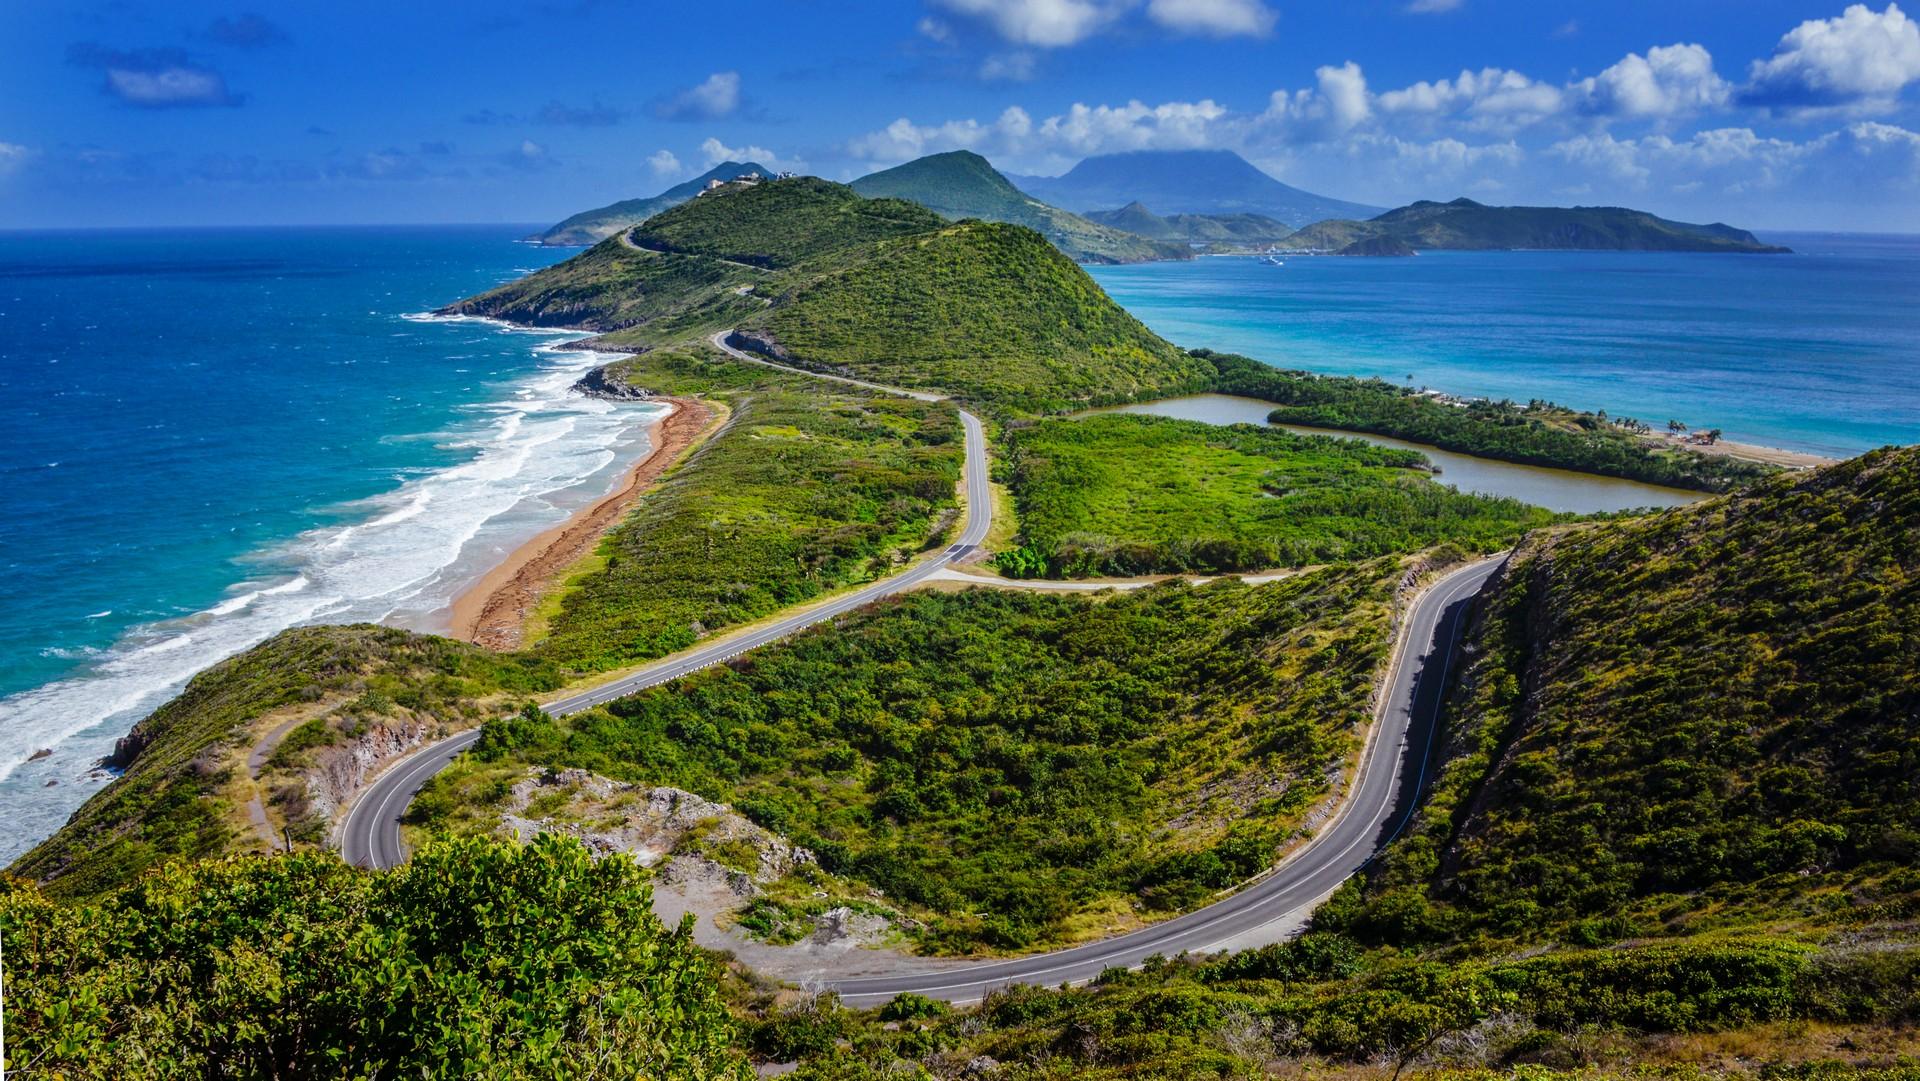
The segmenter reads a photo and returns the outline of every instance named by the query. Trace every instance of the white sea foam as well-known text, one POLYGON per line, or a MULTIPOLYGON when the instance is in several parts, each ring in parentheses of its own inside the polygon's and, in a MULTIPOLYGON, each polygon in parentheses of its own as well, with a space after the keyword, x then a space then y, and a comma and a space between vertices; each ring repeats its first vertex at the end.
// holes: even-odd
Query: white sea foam
MULTIPOLYGON (((425 630, 442 630, 450 600, 518 545, 605 493, 644 443, 644 421, 660 408, 611 403, 569 394, 571 383, 605 356, 542 347, 537 368, 468 411, 471 418, 430 442, 464 451, 464 460, 445 468, 407 472, 396 489, 348 509, 344 521, 291 538, 252 557, 255 573, 217 603, 185 617, 133 628, 111 648, 85 659, 65 678, 0 700, 0 860, 4 863, 50 832, 105 779, 92 766, 135 721, 171 697, 196 673, 289 627, 305 624, 375 621, 425 630), (26 759, 40 747, 54 754, 30 764, 26 759)), ((408 315, 413 322, 490 322, 469 318, 408 315)))

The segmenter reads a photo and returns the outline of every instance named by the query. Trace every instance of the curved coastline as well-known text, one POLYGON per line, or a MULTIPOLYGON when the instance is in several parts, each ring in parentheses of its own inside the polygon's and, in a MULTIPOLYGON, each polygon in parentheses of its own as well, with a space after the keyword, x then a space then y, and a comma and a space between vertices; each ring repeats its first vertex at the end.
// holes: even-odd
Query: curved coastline
POLYGON ((496 650, 519 648, 528 619, 544 597, 562 580, 567 570, 586 557, 646 489, 650 488, 711 426, 716 412, 695 398, 655 398, 670 408, 647 425, 647 449, 629 468, 619 487, 563 522, 528 540, 454 599, 450 608, 450 635, 496 650))

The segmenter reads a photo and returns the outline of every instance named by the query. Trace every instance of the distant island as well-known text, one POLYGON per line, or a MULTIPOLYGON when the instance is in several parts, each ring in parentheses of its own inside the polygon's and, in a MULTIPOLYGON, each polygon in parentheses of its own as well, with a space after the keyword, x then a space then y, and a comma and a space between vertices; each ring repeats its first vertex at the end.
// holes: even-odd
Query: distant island
POLYGON ((1172 237, 1156 236, 1095 220, 1052 206, 1018 189, 984 157, 966 150, 928 156, 854 180, 851 188, 868 198, 898 198, 917 203, 951 220, 975 219, 1025 226, 1039 232, 1070 258, 1083 263, 1127 263, 1190 258, 1192 250, 1172 237))
POLYGON ((1279 241, 1281 246, 1297 250, 1359 255, 1403 255, 1415 250, 1515 250, 1522 249, 1785 253, 1791 249, 1762 243, 1753 233, 1723 224, 1698 225, 1667 220, 1644 211, 1618 207, 1491 207, 1463 197, 1444 203, 1422 200, 1366 220, 1339 219, 1316 222, 1279 241))
POLYGON ((1179 242, 1197 250, 1223 251, 1269 246, 1291 235, 1295 231, 1286 224, 1264 215, 1250 213, 1218 214, 1177 213, 1161 217, 1137 200, 1114 211, 1089 211, 1085 216, 1092 221, 1158 240, 1179 242))
POLYGON ((1058 178, 1014 175, 1008 178, 1023 190, 1052 203, 1084 213, 1121 207, 1137 201, 1161 214, 1256 214, 1296 227, 1326 219, 1370 218, 1384 209, 1321 195, 1282 183, 1231 150, 1144 150, 1089 157, 1058 178))

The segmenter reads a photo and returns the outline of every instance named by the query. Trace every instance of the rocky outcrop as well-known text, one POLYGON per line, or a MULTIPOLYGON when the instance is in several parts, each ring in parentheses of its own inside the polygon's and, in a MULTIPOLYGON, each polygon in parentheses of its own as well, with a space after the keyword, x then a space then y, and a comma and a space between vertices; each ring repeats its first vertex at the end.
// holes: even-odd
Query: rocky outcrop
POLYGON ((798 360, 784 346, 764 332, 753 330, 739 330, 729 335, 727 344, 736 349, 761 355, 785 364, 797 364, 798 360))
POLYGON ((350 802, 371 775, 382 767, 430 741, 438 734, 439 724, 430 720, 394 720, 375 724, 348 741, 316 751, 314 765, 304 773, 308 813, 328 822, 350 802))
POLYGON ((624 381, 617 373, 610 371, 613 365, 603 365, 593 369, 574 383, 570 389, 586 397, 615 401, 651 401, 657 395, 653 390, 632 385, 624 381))
MULTIPOLYGON (((812 853, 747 820, 728 806, 676 788, 640 786, 612 780, 581 769, 537 770, 511 788, 502 824, 525 839, 541 832, 560 832, 577 838, 598 856, 625 851, 644 866, 655 866, 672 857, 691 857, 728 873, 730 887, 737 895, 752 896, 752 884, 771 882, 815 861, 812 853), (545 814, 528 813, 537 800, 545 814), (553 796, 565 797, 555 807, 553 796)), ((675 873, 684 877, 710 873, 678 866, 685 859, 675 859, 675 873)))

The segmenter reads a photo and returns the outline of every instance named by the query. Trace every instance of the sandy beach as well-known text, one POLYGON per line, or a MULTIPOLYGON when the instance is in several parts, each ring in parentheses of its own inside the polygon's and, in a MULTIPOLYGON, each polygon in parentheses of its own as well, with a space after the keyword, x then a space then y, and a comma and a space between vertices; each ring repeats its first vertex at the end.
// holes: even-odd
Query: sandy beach
POLYGON ((526 542, 452 602, 449 631, 454 636, 496 650, 519 648, 525 622, 545 594, 568 568, 593 550, 594 545, 622 517, 635 500, 697 441, 713 419, 713 410, 692 398, 661 398, 672 410, 652 424, 648 433, 649 449, 632 467, 619 488, 562 523, 526 542))
POLYGON ((1840 459, 1768 446, 1722 440, 1712 444, 1685 443, 1678 437, 1664 435, 1660 437, 1675 446, 1705 454, 1730 457, 1794 469, 1815 468, 1836 463, 1840 459))

